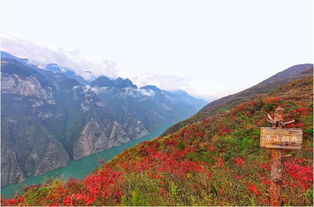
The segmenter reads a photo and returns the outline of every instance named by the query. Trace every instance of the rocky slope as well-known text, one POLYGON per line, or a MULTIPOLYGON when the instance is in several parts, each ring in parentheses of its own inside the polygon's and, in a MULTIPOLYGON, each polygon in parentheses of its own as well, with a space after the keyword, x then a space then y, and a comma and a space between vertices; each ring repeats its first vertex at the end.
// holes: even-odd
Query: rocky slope
POLYGON ((133 139, 137 139, 148 135, 152 131, 165 124, 170 124, 190 116, 206 103, 202 100, 196 99, 186 94, 182 97, 178 97, 175 93, 161 90, 162 94, 152 96, 152 91, 138 88, 130 80, 119 78, 115 80, 107 79, 116 84, 103 86, 98 84, 104 84, 103 77, 98 78, 89 85, 84 85, 87 81, 83 81, 81 76, 74 74, 66 69, 51 63, 44 69, 28 64, 27 60, 18 58, 2 52, 1 90, 2 130, 1 167, 2 174, 1 181, 2 186, 22 181, 27 176, 43 174, 53 169, 65 166, 70 159, 79 159, 106 149, 123 144, 133 139))
POLYGON ((15 61, 7 60, 2 61, 1 92, 2 99, 1 100, 2 119, 1 128, 2 135, 1 140, 1 169, 2 173, 1 180, 2 186, 24 180, 25 176, 35 175, 39 175, 55 168, 65 166, 69 159, 68 154, 56 137, 49 132, 42 123, 41 119, 45 119, 53 116, 54 111, 48 112, 46 108, 54 108, 56 104, 52 94, 52 86, 48 84, 40 74, 35 71, 25 69, 24 66, 15 61))

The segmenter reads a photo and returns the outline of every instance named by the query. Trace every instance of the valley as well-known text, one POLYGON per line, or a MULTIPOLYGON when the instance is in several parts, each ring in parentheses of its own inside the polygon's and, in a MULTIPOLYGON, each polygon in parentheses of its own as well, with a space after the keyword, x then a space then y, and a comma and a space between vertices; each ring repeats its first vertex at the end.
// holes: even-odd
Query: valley
POLYGON ((83 179, 72 179, 65 181, 60 177, 40 185, 35 185, 27 187, 22 194, 10 199, 3 199, 2 203, 6 205, 123 205, 131 206, 158 205, 212 205, 216 206, 229 205, 251 206, 250 205, 266 206, 270 205, 270 196, 269 187, 271 183, 270 175, 271 159, 271 151, 260 147, 260 127, 270 126, 266 119, 266 113, 272 113, 277 106, 284 107, 287 119, 292 119, 296 121, 287 125, 288 128, 301 128, 303 132, 303 141, 301 150, 287 151, 283 163, 284 169, 282 201, 282 205, 295 206, 312 206, 313 180, 313 64, 304 64, 291 67, 242 92, 222 98, 208 104, 192 117, 171 127, 158 138, 140 143, 124 151, 99 167, 83 179))
POLYGON ((103 76, 87 81, 72 70, 55 64, 49 64, 43 68, 30 64, 28 60, 19 58, 5 52, 1 52, 1 117, 2 121, 1 128, 1 187, 22 182, 30 176, 40 176, 52 170, 67 166, 70 160, 78 160, 90 155, 122 145, 150 135, 155 131, 166 125, 175 123, 191 116, 207 103, 203 100, 195 98, 183 91, 166 91, 152 85, 147 85, 140 88, 133 84, 131 80, 119 78, 114 79, 103 76))

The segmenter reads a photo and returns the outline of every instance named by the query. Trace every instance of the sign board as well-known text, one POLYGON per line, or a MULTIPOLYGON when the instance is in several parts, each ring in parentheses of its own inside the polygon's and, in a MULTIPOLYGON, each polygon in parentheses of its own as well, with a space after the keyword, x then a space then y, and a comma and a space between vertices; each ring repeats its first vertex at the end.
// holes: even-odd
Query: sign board
POLYGON ((271 148, 284 149, 300 149, 302 143, 303 133, 302 129, 292 128, 283 128, 261 127, 260 138, 260 143, 261 147, 271 148))

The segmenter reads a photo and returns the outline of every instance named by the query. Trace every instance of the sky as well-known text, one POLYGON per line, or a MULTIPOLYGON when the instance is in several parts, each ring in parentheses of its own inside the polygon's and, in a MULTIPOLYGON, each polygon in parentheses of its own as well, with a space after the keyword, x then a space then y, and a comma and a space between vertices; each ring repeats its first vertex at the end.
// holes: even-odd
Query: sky
POLYGON ((203 0, 67 0, 1 0, 1 49, 21 57, 25 57, 41 66, 53 62, 74 69, 82 75, 84 70, 91 71, 95 76, 104 75, 114 78, 119 77, 128 78, 140 86, 148 84, 156 85, 161 88, 171 90, 182 89, 193 95, 202 97, 209 100, 232 94, 252 86, 276 73, 296 64, 313 63, 313 48, 314 44, 313 23, 313 1, 309 0, 203 0))

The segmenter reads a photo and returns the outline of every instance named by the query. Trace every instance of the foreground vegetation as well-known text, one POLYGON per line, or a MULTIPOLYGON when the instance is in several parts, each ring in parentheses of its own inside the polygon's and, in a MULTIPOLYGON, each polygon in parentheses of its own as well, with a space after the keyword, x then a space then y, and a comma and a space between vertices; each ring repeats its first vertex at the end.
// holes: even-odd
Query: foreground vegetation
POLYGON ((56 179, 50 180, 44 185, 36 185, 25 188, 23 195, 17 195, 11 199, 2 198, 2 205, 269 205, 270 167, 270 150, 260 148, 259 143, 260 126, 269 126, 265 118, 265 114, 272 111, 279 105, 286 109, 287 119, 293 118, 297 121, 287 127, 302 128, 304 133, 302 150, 285 151, 286 157, 284 161, 283 205, 292 205, 313 206, 313 200, 313 100, 312 77, 288 83, 270 92, 240 103, 234 107, 220 107, 210 116, 189 125, 169 135, 145 142, 127 150, 110 161, 82 180, 71 179, 67 181, 56 179))

